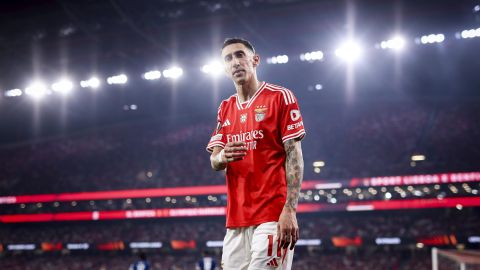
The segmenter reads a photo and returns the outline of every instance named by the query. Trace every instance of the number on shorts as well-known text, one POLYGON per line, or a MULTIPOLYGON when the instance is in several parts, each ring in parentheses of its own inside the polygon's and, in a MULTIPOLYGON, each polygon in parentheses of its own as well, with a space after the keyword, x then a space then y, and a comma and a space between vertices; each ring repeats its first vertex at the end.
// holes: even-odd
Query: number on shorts
MULTIPOLYGON (((268 235, 268 250, 267 254, 268 256, 272 256, 273 252, 273 235, 268 235)), ((277 239, 277 257, 279 258, 283 257, 281 255, 281 250, 280 243, 279 239, 277 239)))

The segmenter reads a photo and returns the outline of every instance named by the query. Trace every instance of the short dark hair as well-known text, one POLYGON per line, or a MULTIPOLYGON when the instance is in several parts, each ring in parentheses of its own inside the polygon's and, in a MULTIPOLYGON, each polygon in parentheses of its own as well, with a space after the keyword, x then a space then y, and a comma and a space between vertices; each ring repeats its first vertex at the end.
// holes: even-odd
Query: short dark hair
POLYGON ((245 39, 241 38, 226 38, 224 42, 222 48, 222 49, 229 45, 238 43, 242 44, 250 50, 255 54, 255 50, 253 46, 250 42, 245 39))

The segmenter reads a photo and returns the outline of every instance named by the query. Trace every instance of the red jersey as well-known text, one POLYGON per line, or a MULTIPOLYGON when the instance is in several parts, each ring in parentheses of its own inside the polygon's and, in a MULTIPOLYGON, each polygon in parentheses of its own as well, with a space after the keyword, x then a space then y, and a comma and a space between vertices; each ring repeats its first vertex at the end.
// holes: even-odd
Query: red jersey
POLYGON ((248 102, 240 103, 237 94, 223 101, 218 109, 217 126, 207 147, 208 152, 212 152, 215 146, 224 147, 226 143, 234 141, 246 143, 247 153, 243 160, 228 163, 226 168, 227 196, 227 227, 245 227, 273 221, 277 222, 285 204, 287 191, 285 165, 286 155, 283 143, 290 139, 302 139, 305 134, 302 118, 296 98, 291 91, 285 88, 264 82, 254 95, 248 102))

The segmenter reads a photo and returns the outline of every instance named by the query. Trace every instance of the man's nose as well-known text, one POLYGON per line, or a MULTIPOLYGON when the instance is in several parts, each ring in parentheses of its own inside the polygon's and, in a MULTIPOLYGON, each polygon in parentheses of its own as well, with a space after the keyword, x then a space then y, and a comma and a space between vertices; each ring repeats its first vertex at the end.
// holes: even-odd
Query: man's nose
POLYGON ((233 64, 235 67, 239 65, 240 65, 240 60, 238 58, 234 57, 232 63, 233 61, 233 64))

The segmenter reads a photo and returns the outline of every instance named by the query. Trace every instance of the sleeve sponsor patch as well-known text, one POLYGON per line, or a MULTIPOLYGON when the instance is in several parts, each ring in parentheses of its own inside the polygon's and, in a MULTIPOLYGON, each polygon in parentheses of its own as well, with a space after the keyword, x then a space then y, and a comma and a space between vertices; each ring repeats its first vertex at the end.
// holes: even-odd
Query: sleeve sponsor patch
POLYGON ((292 121, 298 121, 296 120, 300 119, 301 115, 299 110, 293 109, 295 110, 291 110, 290 112, 290 116, 292 121))
POLYGON ((210 140, 210 142, 221 140, 223 136, 222 134, 217 134, 213 136, 212 136, 210 140))

